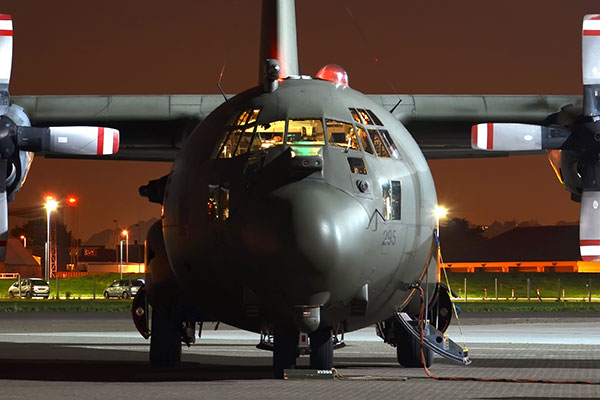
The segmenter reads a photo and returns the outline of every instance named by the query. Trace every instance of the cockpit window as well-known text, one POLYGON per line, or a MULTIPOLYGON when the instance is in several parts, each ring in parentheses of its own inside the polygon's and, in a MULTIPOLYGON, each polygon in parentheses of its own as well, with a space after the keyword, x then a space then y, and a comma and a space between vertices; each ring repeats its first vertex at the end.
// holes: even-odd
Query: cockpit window
POLYGON ((254 137, 250 151, 256 151, 269 148, 278 145, 282 145, 285 129, 285 123, 284 119, 279 121, 274 121, 264 124, 258 125, 254 137))
POLYGON ((324 145, 325 141, 324 136, 323 123, 321 119, 290 119, 288 123, 287 144, 302 145, 300 144, 315 145, 324 145))
POLYGON ((260 114, 260 109, 252 109, 249 113, 248 118, 246 123, 249 124, 255 123, 257 119, 259 112, 260 114))
POLYGON ((362 123, 362 122, 358 113, 356 109, 351 108, 350 111, 355 122, 358 123, 362 123))
POLYGON ((250 144, 252 140, 252 135, 254 131, 254 126, 250 126, 243 130, 241 130, 240 137, 237 147, 234 154, 234 157, 243 154, 247 153, 249 150, 250 144))
POLYGON ((401 158, 398 150, 391 137, 391 136, 387 130, 380 129, 379 131, 387 146, 387 147, 391 154, 393 158, 397 159, 401 158))
POLYGON ((366 110, 367 114, 371 117, 372 121, 377 125, 381 126, 383 125, 381 121, 379 119, 371 110, 367 109, 366 110))
POLYGON ((360 151, 357 138, 352 125, 348 123, 331 120, 327 120, 326 124, 328 135, 329 144, 333 146, 341 147, 355 150, 360 151))
POLYGON ((372 155, 374 155, 374 150, 369 139, 367 134, 365 130, 362 126, 357 125, 356 127, 358 135, 359 138, 362 144, 364 151, 372 155))
POLYGON ((374 125, 374 122, 368 114, 365 109, 358 109, 358 112, 364 124, 369 125, 374 125))
POLYGON ((218 155, 218 158, 232 158, 233 156, 241 135, 241 130, 237 129, 231 131, 225 140, 222 146, 221 150, 218 155))
POLYGON ((389 158, 391 157, 379 133, 376 129, 369 129, 368 132, 377 153, 379 157, 389 158))

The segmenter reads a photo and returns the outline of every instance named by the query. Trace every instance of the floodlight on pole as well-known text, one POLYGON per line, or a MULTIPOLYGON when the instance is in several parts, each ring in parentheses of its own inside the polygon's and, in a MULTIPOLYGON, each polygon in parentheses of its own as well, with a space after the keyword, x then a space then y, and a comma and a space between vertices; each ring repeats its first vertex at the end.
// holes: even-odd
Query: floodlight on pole
POLYGON ((45 266, 44 277, 47 282, 50 276, 50 255, 51 251, 50 244, 50 225, 51 213, 58 208, 58 203, 55 199, 53 195, 46 195, 44 207, 46 208, 47 226, 47 230, 45 256, 45 266))
POLYGON ((20 235, 20 239, 23 240, 23 245, 26 249, 27 245, 27 239, 25 235, 20 235))
POLYGON ((441 248, 439 240, 440 236, 440 219, 446 217, 448 211, 444 206, 437 205, 434 210, 434 214, 436 219, 436 233, 438 246, 437 247, 437 253, 436 257, 437 263, 437 277, 439 283, 441 280, 441 269, 442 265, 441 252, 441 248))
POLYGON ((128 263, 128 258, 129 238, 129 234, 128 230, 124 229, 123 229, 121 233, 122 233, 122 237, 123 235, 126 239, 126 263, 128 263))

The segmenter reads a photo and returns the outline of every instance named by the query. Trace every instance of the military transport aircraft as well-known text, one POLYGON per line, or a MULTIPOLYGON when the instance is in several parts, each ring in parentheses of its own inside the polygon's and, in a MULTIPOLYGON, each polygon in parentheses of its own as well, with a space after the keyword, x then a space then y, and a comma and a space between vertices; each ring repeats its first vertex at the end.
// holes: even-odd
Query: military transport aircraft
POLYGON ((148 233, 146 288, 135 300, 134 319, 142 334, 151 339, 150 362, 164 367, 180 361, 182 343, 191 343, 203 321, 218 321, 262 334, 259 347, 272 350, 275 376, 294 366, 299 353, 309 354, 312 369, 332 369, 334 347, 343 346, 343 333, 375 324, 382 339, 396 348, 399 363, 410 368, 422 365, 420 346, 425 346, 425 364, 431 364, 433 351, 467 365, 467 352, 442 336, 451 319, 449 291, 437 281, 435 222, 436 192, 426 158, 474 157, 547 150, 561 181, 582 203, 582 255, 598 259, 600 239, 597 229, 600 184, 596 180, 600 147, 598 100, 600 62, 598 16, 584 17, 584 102, 580 96, 441 96, 365 95, 350 88, 347 73, 338 65, 326 65, 313 77, 299 74, 296 44, 294 0, 263 0, 259 84, 228 100, 216 95, 8 97, 12 46, 12 19, 0 16, 0 167, 7 178, 0 188, 0 234, 7 238, 6 198, 10 199, 23 183, 34 153, 79 158, 174 161, 171 173, 140 187, 140 194, 162 206, 162 218, 148 233), (423 304, 427 312, 423 341, 419 339, 418 317, 423 304), (147 325, 144 295, 152 307, 151 331, 147 325), (59 128, 38 128, 58 124, 59 128))

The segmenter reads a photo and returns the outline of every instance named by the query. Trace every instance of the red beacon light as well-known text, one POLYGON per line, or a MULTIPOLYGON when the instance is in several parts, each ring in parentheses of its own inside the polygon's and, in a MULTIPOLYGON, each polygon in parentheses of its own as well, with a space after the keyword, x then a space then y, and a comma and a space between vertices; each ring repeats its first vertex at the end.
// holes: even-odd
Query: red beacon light
POLYGON ((335 64, 327 64, 318 71, 316 78, 329 81, 347 87, 349 86, 348 81, 348 75, 346 71, 340 66, 335 64))
POLYGON ((69 196, 67 199, 67 204, 72 207, 76 206, 78 202, 78 198, 74 196, 69 196))

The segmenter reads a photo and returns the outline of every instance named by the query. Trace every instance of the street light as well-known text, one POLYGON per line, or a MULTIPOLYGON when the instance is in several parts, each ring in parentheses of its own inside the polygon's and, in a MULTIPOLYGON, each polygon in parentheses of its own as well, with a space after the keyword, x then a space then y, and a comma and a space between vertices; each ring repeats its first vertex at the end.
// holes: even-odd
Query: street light
POLYGON ((47 230, 45 258, 45 272, 44 276, 46 281, 50 280, 49 279, 50 271, 50 236, 50 223, 51 213, 58 208, 58 203, 55 199, 53 195, 45 195, 45 202, 44 207, 46 208, 47 224, 47 230))
POLYGON ((20 239, 23 240, 23 245, 26 249, 27 245, 27 239, 25 235, 20 235, 20 239))
POLYGON ((126 244, 126 263, 128 263, 128 254, 129 242, 128 244, 129 237, 129 233, 125 228, 122 232, 122 235, 125 236, 126 244))
POLYGON ((440 219, 445 217, 446 216, 448 211, 445 207, 437 205, 434 211, 434 214, 436 218, 436 233, 439 240, 440 234, 440 219))

